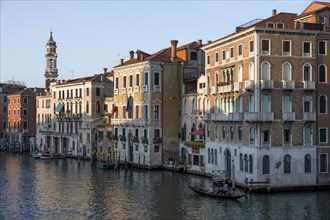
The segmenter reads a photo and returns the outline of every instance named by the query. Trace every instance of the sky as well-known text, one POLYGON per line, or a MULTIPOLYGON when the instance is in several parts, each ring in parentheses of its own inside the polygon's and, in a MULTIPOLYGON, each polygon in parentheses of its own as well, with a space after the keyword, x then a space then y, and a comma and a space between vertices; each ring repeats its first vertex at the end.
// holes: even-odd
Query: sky
POLYGON ((59 79, 73 79, 93 75, 103 72, 103 68, 110 70, 119 63, 121 58, 125 60, 129 59, 129 51, 141 50, 151 54, 170 46, 170 40, 179 40, 178 46, 201 39, 205 43, 209 40, 214 41, 234 32, 236 27, 255 19, 264 19, 270 17, 274 8, 278 12, 287 12, 300 14, 313 0, 276 0, 240 1, 234 0, 192 1, 182 0, 172 1, 166 0, 150 1, 105 1, 64 1, 60 0, 54 1, 27 1, 0 0, 0 82, 4 83, 9 80, 22 81, 29 87, 45 87, 44 76, 46 62, 45 55, 45 46, 51 31, 56 42, 58 55, 57 64, 59 79))

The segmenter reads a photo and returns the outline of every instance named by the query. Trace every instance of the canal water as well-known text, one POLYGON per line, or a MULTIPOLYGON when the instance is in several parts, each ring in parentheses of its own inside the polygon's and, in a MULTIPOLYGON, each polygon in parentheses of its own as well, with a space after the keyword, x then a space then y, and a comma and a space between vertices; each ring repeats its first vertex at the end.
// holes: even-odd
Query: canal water
POLYGON ((35 159, 26 154, 19 154, 0 152, 0 219, 139 219, 268 219, 330 219, 330 191, 325 190, 286 193, 252 194, 235 201, 228 201, 200 196, 189 189, 187 185, 201 185, 207 188, 212 185, 210 179, 199 176, 158 170, 154 171, 132 169, 116 171, 112 170, 100 170, 91 167, 89 161, 80 161, 73 159, 42 161, 35 159))

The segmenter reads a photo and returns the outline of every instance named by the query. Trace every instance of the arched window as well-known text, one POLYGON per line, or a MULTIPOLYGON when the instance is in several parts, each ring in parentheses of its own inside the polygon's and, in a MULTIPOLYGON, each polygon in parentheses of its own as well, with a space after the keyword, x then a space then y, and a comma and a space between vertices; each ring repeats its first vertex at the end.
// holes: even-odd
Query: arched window
POLYGON ((185 123, 182 128, 182 141, 186 141, 187 128, 185 123))
POLYGON ((310 95, 304 95, 304 112, 312 112, 312 99, 310 95))
POLYGON ((311 65, 309 64, 305 64, 303 68, 304 74, 303 81, 310 81, 312 80, 312 76, 311 73, 312 73, 311 69, 311 65))
POLYGON ((323 95, 321 95, 319 99, 319 110, 320 108, 319 113, 322 114, 326 114, 327 112, 327 96, 323 95))
POLYGON ((238 99, 238 112, 243 112, 243 101, 242 96, 239 96, 238 99))
POLYGON ((192 102, 192 106, 191 110, 192 108, 192 113, 195 114, 197 114, 195 112, 196 108, 195 103, 195 99, 193 99, 192 102))
POLYGON ((309 144, 312 143, 312 131, 310 127, 305 127, 304 130, 304 142, 305 144, 309 144))
POLYGON ((240 66, 242 65, 238 66, 238 82, 242 82, 243 80, 243 75, 242 66, 240 66))
POLYGON ((214 156, 213 149, 211 149, 211 164, 214 164, 214 156))
POLYGON ((248 172, 248 157, 245 153, 244 158, 244 167, 245 167, 244 171, 247 172, 248 172))
POLYGON ((267 95, 262 95, 262 112, 270 112, 270 103, 269 96, 267 95))
POLYGON ((90 102, 86 101, 86 113, 89 113, 89 103, 90 102))
POLYGON ((202 108, 203 104, 201 103, 203 103, 201 98, 199 98, 198 103, 198 111, 199 111, 198 115, 200 115, 200 111, 201 113, 203 109, 202 108))
POLYGON ((234 128, 232 127, 230 127, 230 141, 233 142, 234 140, 234 128))
POLYGON ((250 63, 249 68, 249 80, 254 80, 254 63, 250 63))
POLYGON ((214 86, 217 86, 219 81, 219 76, 217 71, 215 74, 215 79, 214 86))
POLYGON ((288 63, 284 63, 282 67, 282 77, 283 81, 290 81, 291 79, 291 65, 288 63))
POLYGON ((230 97, 227 97, 226 100, 226 112, 228 112, 228 114, 231 110, 230 111, 231 107, 230 102, 230 97))
POLYGON ((222 128, 222 138, 224 142, 226 138, 226 129, 224 125, 222 128))
POLYGON ((249 129, 249 134, 250 144, 253 144, 254 143, 255 133, 254 129, 255 128, 251 127, 249 129))
POLYGON ((254 94, 251 94, 249 98, 249 112, 254 112, 255 110, 254 106, 255 107, 254 101, 255 99, 254 98, 254 94))
POLYGON ((211 100, 207 99, 207 113, 210 113, 210 108, 211 110, 210 105, 210 101, 211 100))
POLYGON ((269 174, 270 172, 270 159, 268 155, 265 155, 263 158, 262 165, 263 163, 262 172, 264 174, 269 174))
POLYGON ((210 153, 210 149, 208 147, 208 162, 209 164, 211 160, 210 155, 211 157, 210 153))
POLYGON ((235 97, 231 97, 231 110, 230 108, 231 111, 229 112, 236 112, 236 98, 235 97))
POLYGON ((100 107, 100 103, 98 100, 96 103, 96 113, 100 113, 101 109, 100 107))
POLYGON ((214 153, 214 164, 217 165, 217 150, 215 148, 214 153))
POLYGON ((219 129, 217 125, 215 128, 215 137, 218 138, 219 136, 219 129))
POLYGON ((238 130, 238 142, 241 143, 242 141, 243 136, 242 138, 243 131, 242 133, 242 127, 239 127, 238 130))
POLYGON ((241 152, 240 157, 239 165, 240 167, 240 171, 243 171, 243 156, 241 152))
POLYGON ((218 100, 216 97, 214 104, 214 109, 215 113, 218 113, 218 109, 219 111, 218 106, 218 100))
POLYGON ((252 173, 253 173, 253 158, 251 154, 249 157, 249 172, 252 173))
POLYGON ((261 72, 262 72, 261 76, 261 80, 270 80, 270 64, 267 62, 263 62, 261 65, 261 72))
POLYGON ((289 155, 285 155, 284 158, 284 173, 291 173, 291 156, 289 155))
POLYGON ((186 99, 184 100, 183 113, 187 113, 187 100, 186 99))
POLYGON ((306 155, 305 156, 305 164, 304 162, 305 168, 305 173, 311 173, 311 156, 312 155, 308 154, 306 155))
POLYGON ((325 83, 327 81, 326 76, 326 66, 322 64, 322 65, 319 66, 318 75, 318 79, 320 83, 325 83))
POLYGON ((289 112, 293 111, 291 109, 291 97, 288 95, 284 95, 283 98, 283 112, 289 112))
POLYGON ((225 111, 225 102, 224 98, 221 98, 221 104, 220 113, 224 113, 225 111))

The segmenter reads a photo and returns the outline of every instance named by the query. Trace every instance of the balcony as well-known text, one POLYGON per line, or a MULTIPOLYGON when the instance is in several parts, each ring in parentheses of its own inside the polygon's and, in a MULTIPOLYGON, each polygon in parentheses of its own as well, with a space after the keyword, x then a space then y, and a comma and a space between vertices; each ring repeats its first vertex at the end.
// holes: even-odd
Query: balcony
POLYGON ((261 80, 260 83, 261 81, 260 88, 263 89, 273 89, 273 80, 261 80))
POLYGON ((212 86, 211 89, 211 94, 213 95, 217 94, 218 90, 218 86, 212 86))
POLYGON ((244 120, 247 121, 262 121, 260 122, 269 121, 273 121, 274 119, 274 113, 272 112, 245 112, 244 115, 244 120))
POLYGON ((284 81, 283 79, 282 84, 282 88, 286 90, 293 90, 295 87, 295 81, 284 81))
POLYGON ((250 90, 254 89, 254 80, 248 80, 250 81, 245 81, 245 88, 246 90, 250 90))
POLYGON ((204 120, 211 121, 242 121, 243 119, 243 113, 235 112, 231 112, 233 113, 208 113, 204 114, 204 120))
POLYGON ((303 89, 308 90, 315 90, 315 81, 303 81, 303 89))
POLYGON ((235 82, 233 85, 233 90, 234 92, 238 92, 242 90, 242 83, 240 82, 235 82))
POLYGON ((285 121, 295 121, 295 112, 286 112, 282 113, 282 120, 285 121))
POLYGON ((316 121, 316 113, 314 112, 304 112, 303 115, 303 120, 306 121, 316 121))
POLYGON ((148 92, 148 85, 144 85, 142 88, 143 93, 144 92, 148 92))
POLYGON ((223 85, 218 87, 218 93, 229 93, 233 91, 233 84, 228 84, 230 85, 223 85))

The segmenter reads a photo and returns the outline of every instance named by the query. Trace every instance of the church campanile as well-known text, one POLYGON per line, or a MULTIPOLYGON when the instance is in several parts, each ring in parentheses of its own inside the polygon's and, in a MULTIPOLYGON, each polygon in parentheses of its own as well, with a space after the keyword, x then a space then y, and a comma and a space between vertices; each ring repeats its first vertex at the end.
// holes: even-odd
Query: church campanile
POLYGON ((56 47, 57 49, 56 43, 53 39, 52 32, 50 32, 50 37, 46 44, 46 55, 45 53, 46 61, 46 65, 45 72, 44 77, 45 75, 45 88, 48 89, 51 82, 56 82, 57 80, 58 75, 57 62, 57 58, 56 47))

